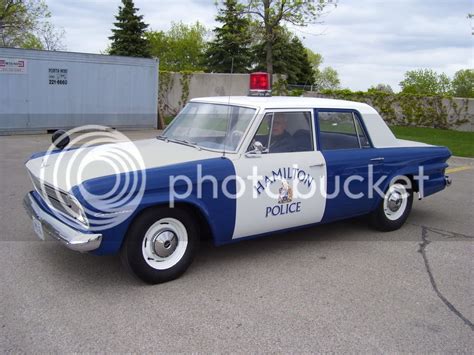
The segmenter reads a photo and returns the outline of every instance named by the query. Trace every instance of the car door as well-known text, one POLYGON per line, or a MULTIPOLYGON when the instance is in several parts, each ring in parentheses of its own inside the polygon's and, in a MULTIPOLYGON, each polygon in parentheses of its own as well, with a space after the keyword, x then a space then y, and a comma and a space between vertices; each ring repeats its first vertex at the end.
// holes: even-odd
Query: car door
POLYGON ((264 115, 245 154, 234 162, 237 176, 241 177, 236 204, 236 221, 233 235, 234 239, 320 222, 323 216, 325 208, 325 200, 320 191, 319 185, 326 182, 326 168, 324 158, 320 151, 316 150, 313 110, 267 110, 264 115))
POLYGON ((318 129, 318 147, 325 159, 327 167, 327 197, 326 208, 323 220, 325 222, 351 217, 368 213, 374 208, 378 200, 378 196, 370 187, 378 182, 382 175, 384 159, 380 149, 373 148, 360 114, 354 110, 332 109, 317 109, 316 114, 316 125, 318 129))

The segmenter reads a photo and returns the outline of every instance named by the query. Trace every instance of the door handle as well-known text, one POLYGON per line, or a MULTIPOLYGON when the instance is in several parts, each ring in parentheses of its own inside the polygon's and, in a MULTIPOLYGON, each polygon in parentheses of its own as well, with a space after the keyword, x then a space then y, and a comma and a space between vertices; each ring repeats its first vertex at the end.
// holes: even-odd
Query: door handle
POLYGON ((319 167, 325 166, 325 163, 320 163, 316 164, 310 165, 310 168, 319 167))
POLYGON ((374 162, 380 161, 378 162, 384 161, 384 157, 376 157, 378 158, 373 158, 369 160, 372 161, 376 161, 374 162))

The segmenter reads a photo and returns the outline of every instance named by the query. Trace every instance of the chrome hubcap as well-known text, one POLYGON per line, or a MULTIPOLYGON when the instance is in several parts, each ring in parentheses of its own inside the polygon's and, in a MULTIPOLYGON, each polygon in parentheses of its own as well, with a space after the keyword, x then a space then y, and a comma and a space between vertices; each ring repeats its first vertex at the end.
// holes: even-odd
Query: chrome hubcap
POLYGON ((402 204, 402 200, 403 200, 401 195, 398 191, 394 191, 396 192, 391 193, 389 197, 388 196, 387 207, 393 212, 397 212, 400 208, 402 204))
POLYGON ((170 230, 166 230, 156 235, 152 240, 153 249, 156 255, 163 258, 170 256, 176 250, 178 243, 178 237, 174 232, 170 230))
POLYGON ((145 262, 154 269, 159 270, 165 270, 171 268, 179 262, 185 254, 188 246, 188 234, 185 226, 178 219, 167 217, 159 220, 150 226, 143 239, 142 246, 142 252, 145 262))
POLYGON ((383 206, 384 212, 386 217, 390 220, 395 221, 402 217, 406 210, 408 203, 408 194, 406 189, 404 185, 396 183, 390 187, 384 199, 383 206))

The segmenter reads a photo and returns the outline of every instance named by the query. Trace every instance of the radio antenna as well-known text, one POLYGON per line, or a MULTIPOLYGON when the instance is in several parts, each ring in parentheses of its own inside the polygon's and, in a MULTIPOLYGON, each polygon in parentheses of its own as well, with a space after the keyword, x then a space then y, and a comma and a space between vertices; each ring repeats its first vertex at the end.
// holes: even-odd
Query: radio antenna
POLYGON ((227 116, 226 131, 224 140, 223 157, 224 158, 225 157, 227 140, 230 126, 230 120, 231 116, 230 109, 230 102, 232 90, 232 86, 233 78, 232 76, 234 67, 234 57, 232 57, 231 60, 231 68, 230 75, 231 73, 230 82, 228 99, 227 116))

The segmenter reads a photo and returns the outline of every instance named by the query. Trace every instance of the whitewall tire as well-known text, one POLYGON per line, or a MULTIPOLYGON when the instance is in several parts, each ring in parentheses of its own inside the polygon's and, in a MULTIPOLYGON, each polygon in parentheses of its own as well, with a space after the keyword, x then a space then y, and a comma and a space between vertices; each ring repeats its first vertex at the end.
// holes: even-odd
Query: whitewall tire
POLYGON ((413 192, 407 185, 405 181, 397 181, 391 185, 386 192, 385 195, 376 208, 370 215, 370 222, 373 227, 381 231, 393 231, 399 229, 405 222, 410 214, 413 202, 413 192))
POLYGON ((133 222, 127 233, 121 252, 121 258, 124 265, 136 276, 147 283, 154 284, 170 281, 182 275, 191 263, 198 247, 199 241, 196 222, 191 214, 185 209, 160 207, 148 210, 139 215, 133 222))

